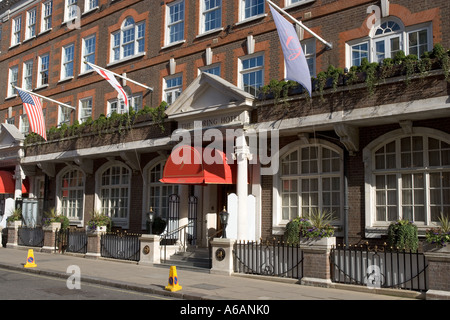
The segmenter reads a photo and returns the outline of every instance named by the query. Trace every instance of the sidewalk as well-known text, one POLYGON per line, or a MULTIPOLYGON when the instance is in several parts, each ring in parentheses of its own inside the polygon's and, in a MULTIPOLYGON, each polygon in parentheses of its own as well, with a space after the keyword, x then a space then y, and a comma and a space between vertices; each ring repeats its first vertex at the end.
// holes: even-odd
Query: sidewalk
POLYGON ((175 292, 164 290, 168 283, 169 271, 170 267, 161 267, 145 266, 134 263, 115 260, 91 259, 78 256, 42 253, 34 251, 34 255, 37 267, 33 268, 23 268, 27 258, 27 250, 21 249, 0 248, 0 268, 30 272, 67 279, 70 275, 67 271, 68 266, 75 265, 81 269, 81 287, 83 281, 160 295, 171 296, 177 298, 193 300, 409 300, 418 298, 418 293, 401 290, 385 290, 377 291, 358 286, 340 285, 335 288, 323 288, 300 285, 293 279, 284 279, 268 277, 256 277, 240 275, 225 276, 206 273, 177 268, 177 273, 182 290, 175 292))

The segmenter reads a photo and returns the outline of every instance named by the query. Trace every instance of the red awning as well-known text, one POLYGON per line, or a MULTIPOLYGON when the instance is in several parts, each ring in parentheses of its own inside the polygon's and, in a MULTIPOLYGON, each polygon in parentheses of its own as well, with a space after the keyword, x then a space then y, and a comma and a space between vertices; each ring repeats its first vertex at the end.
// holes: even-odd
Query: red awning
POLYGON ((171 155, 164 166, 163 177, 160 181, 169 184, 193 184, 197 185, 206 184, 235 184, 235 165, 229 164, 227 162, 226 154, 217 149, 212 149, 202 148, 203 156, 193 147, 185 145, 173 150, 171 155), (216 161, 212 164, 205 163, 205 156, 210 155, 214 158, 216 157, 222 159, 222 161, 216 161))
MULTIPOLYGON (((15 180, 12 172, 6 171, 0 171, 0 194, 14 194, 15 192, 15 180)), ((28 193, 29 191, 29 182, 27 178, 23 181, 22 186, 22 193, 28 193)))

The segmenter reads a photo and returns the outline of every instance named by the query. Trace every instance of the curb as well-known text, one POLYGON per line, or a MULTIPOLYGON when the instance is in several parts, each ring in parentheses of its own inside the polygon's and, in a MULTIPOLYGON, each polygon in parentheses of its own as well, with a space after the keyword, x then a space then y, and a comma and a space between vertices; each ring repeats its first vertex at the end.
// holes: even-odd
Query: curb
MULTIPOLYGON (((159 287, 150 285, 146 286, 138 285, 124 282, 116 281, 88 276, 83 276, 82 280, 88 283, 123 289, 132 291, 163 296, 168 296, 179 299, 186 300, 217 300, 207 296, 190 292, 172 292, 159 287)), ((3 263, 0 263, 0 268, 16 271, 26 272, 39 275, 63 279, 68 279, 69 274, 60 272, 37 269, 25 268, 3 263)))

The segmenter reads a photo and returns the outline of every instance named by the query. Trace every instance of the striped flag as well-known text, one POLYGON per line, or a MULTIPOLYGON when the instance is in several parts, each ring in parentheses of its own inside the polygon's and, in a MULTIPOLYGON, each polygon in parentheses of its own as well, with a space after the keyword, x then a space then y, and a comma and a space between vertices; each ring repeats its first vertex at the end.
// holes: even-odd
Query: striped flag
POLYGON ((88 65, 92 68, 106 80, 113 86, 118 93, 119 98, 123 100, 126 108, 127 111, 128 109, 128 98, 123 88, 116 79, 113 73, 103 69, 101 69, 96 66, 92 64, 87 62, 88 65))
POLYGON ((16 87, 16 89, 23 103, 24 108, 28 118, 31 131, 41 136, 47 141, 45 122, 43 114, 41 102, 37 96, 35 96, 16 87))
POLYGON ((312 87, 310 74, 306 58, 301 47, 301 45, 296 32, 294 26, 284 18, 269 4, 270 8, 279 36, 285 60, 286 68, 286 79, 296 81, 306 89, 311 96, 312 87))

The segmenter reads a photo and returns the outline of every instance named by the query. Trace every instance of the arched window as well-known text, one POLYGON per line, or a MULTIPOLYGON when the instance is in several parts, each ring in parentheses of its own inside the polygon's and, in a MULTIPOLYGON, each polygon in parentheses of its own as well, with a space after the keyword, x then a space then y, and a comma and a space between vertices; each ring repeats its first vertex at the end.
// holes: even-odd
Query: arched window
POLYGON ((112 50, 111 57, 111 62, 118 61, 123 60, 121 59, 131 58, 139 54, 144 53, 145 47, 145 22, 135 23, 134 19, 130 17, 127 17, 122 24, 121 29, 113 33, 111 37, 111 46, 112 50))
POLYGON ((277 221, 280 226, 285 224, 290 220, 299 216, 304 216, 314 211, 326 211, 332 213, 336 219, 335 223, 337 224, 341 221, 343 213, 343 164, 342 151, 338 148, 326 142, 316 141, 315 143, 309 144, 301 144, 296 142, 282 149, 280 153, 280 171, 274 179, 274 189, 276 194, 274 196, 274 221, 277 221))
POLYGON ((385 19, 382 19, 380 23, 375 23, 372 28, 367 37, 350 41, 347 44, 348 51, 347 66, 359 66, 364 58, 371 62, 380 62, 387 58, 394 58, 397 52, 402 51, 407 55, 412 54, 416 55, 420 58, 423 53, 432 49, 432 32, 431 23, 426 23, 405 27, 400 19, 394 17, 390 17, 385 19))
POLYGON ((58 212, 63 215, 69 218, 70 222, 75 223, 81 223, 83 216, 85 185, 85 174, 79 168, 68 168, 62 172, 58 177, 58 201, 58 212))
POLYGON ((149 186, 147 195, 148 199, 148 207, 152 207, 155 213, 162 218, 167 219, 168 213, 168 202, 170 194, 178 194, 178 185, 170 184, 164 184, 159 180, 162 178, 164 167, 165 161, 161 161, 155 165, 150 168, 148 172, 148 186, 149 186))
POLYGON ((386 225, 399 219, 404 219, 412 221, 420 226, 428 226, 438 221, 441 213, 450 217, 450 138, 437 130, 414 128, 414 134, 393 134, 388 139, 386 135, 376 140, 378 144, 372 143, 365 150, 366 170, 366 185, 369 189, 366 193, 370 197, 366 201, 369 207, 372 226, 380 225, 386 225))
POLYGON ((110 217, 116 226, 128 227, 129 213, 130 184, 131 182, 131 170, 123 164, 119 163, 115 163, 108 166, 101 171, 99 182, 99 190, 98 194, 100 202, 99 210, 104 214, 110 217))

